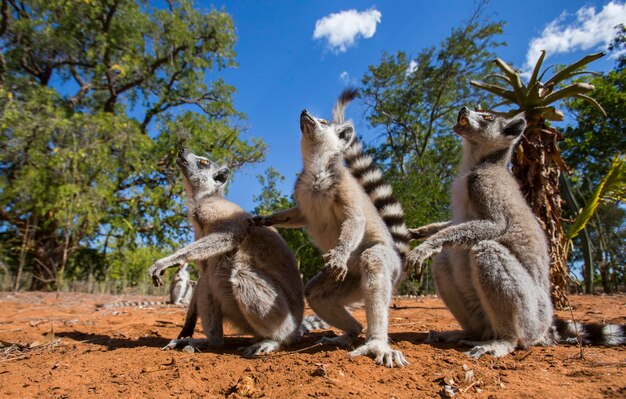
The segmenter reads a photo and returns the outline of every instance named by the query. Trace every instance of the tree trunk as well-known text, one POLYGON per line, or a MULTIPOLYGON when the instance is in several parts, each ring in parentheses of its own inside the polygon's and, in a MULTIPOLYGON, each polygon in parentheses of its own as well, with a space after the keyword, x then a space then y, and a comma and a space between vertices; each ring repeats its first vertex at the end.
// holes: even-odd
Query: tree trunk
POLYGON ((513 171, 520 185, 522 192, 537 218, 548 239, 550 255, 550 269, 551 295, 554 306, 558 309, 564 308, 567 303, 568 272, 567 263, 567 241, 563 229, 561 213, 562 209, 562 200, 559 193, 559 178, 561 171, 565 166, 557 143, 562 137, 559 132, 545 124, 545 119, 539 114, 528 114, 526 117, 528 125, 513 160, 513 171))
POLYGON ((55 286, 57 276, 57 272, 62 260, 63 245, 58 242, 55 235, 54 230, 47 232, 38 231, 33 241, 34 249, 34 266, 30 289, 38 291, 44 291, 52 290, 55 286))

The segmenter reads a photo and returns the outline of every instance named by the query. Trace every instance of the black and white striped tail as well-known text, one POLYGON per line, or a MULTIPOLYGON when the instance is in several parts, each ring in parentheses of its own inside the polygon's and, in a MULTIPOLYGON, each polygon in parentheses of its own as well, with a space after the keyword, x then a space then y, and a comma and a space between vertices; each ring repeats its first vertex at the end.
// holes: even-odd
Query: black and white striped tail
POLYGON ((589 345, 605 345, 609 346, 626 344, 626 325, 612 324, 588 323, 574 322, 556 318, 553 323, 556 341, 569 343, 578 344, 579 340, 584 344, 589 345))
POLYGON ((300 335, 304 335, 310 333, 311 331, 323 329, 327 329, 331 326, 324 321, 316 315, 311 315, 309 316, 305 316, 302 321, 299 328, 300 335))
POLYGON ((161 306, 170 305, 171 303, 167 301, 122 301, 120 302, 116 302, 101 304, 96 305, 97 310, 108 309, 120 308, 125 307, 136 307, 140 308, 144 307, 161 306))
POLYGON ((364 152, 361 143, 355 139, 351 146, 344 153, 344 159, 348 168, 353 176, 356 178, 369 196, 388 228, 394 240, 396 249, 400 256, 404 259, 410 250, 409 243, 411 239, 411 235, 404 222, 404 214, 402 206, 394 197, 392 187, 388 184, 384 183, 382 171, 375 165, 372 157, 364 152))
MULTIPOLYGON (((392 187, 383 182, 383 173, 374 163, 373 159, 363 151, 363 147, 359 140, 355 138, 351 145, 344 152, 344 160, 347 167, 369 196, 388 228, 393 238, 397 252, 404 259, 410 250, 409 243, 411 239, 411 235, 404 222, 404 214, 401 204, 394 198, 392 187)), ((354 88, 346 88, 341 93, 333 109, 333 123, 344 123, 345 109, 349 102, 358 96, 358 91, 354 88)))

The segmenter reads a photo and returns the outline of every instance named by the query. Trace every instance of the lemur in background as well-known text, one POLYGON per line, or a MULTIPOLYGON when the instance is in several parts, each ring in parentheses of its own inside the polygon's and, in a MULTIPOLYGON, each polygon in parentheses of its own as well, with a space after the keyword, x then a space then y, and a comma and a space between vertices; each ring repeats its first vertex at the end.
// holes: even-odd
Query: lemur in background
MULTIPOLYGON (((300 121, 303 170, 295 185, 296 207, 267 216, 257 216, 254 220, 258 225, 296 228, 305 227, 314 244, 322 251, 325 262, 324 269, 305 286, 305 295, 312 309, 326 322, 342 330, 344 334, 335 338, 326 338, 322 341, 351 347, 362 330, 361 324, 347 311, 346 306, 364 298, 367 321, 367 335, 365 344, 350 352, 350 356, 373 355, 377 364, 400 367, 408 364, 402 353, 391 348, 388 342, 388 307, 394 287, 398 284, 402 275, 402 262, 392 235, 383 218, 385 214, 381 206, 381 215, 363 187, 344 164, 344 154, 356 138, 352 122, 343 120, 345 107, 356 95, 356 91, 348 89, 341 94, 333 112, 334 121, 330 122, 315 117, 306 111, 301 112, 300 121)), ((372 178, 376 185, 380 184, 380 180, 372 178)), ((370 192, 376 191, 374 186, 370 192)))
POLYGON ((191 300, 193 289, 195 286, 196 282, 191 280, 189 272, 187 269, 188 263, 183 263, 173 276, 170 286, 170 296, 168 301, 126 301, 114 302, 96 305, 98 310, 105 309, 109 309, 125 307, 143 307, 156 306, 175 305, 184 306, 189 304, 191 300))
POLYGON ((284 241, 274 229, 253 226, 249 223, 251 215, 245 212, 237 205, 224 198, 224 189, 229 173, 228 168, 219 165, 181 149, 176 162, 183 174, 185 188, 188 198, 188 215, 197 240, 173 254, 159 260, 147 271, 156 285, 162 284, 161 276, 166 269, 187 262, 195 262, 199 269, 199 281, 194 291, 182 334, 192 335, 197 316, 200 316, 206 339, 175 339, 165 347, 170 348, 182 345, 217 347, 223 346, 223 320, 227 320, 242 332, 252 334, 261 341, 245 349, 242 355, 249 357, 265 354, 290 344, 299 336, 304 307, 303 287, 295 258, 284 241))
MULTIPOLYGON (((519 347, 523 348, 538 344, 550 344, 562 338, 575 337, 574 325, 554 319, 550 296, 549 263, 547 240, 536 218, 527 204, 514 177, 508 167, 514 147, 527 126, 524 117, 519 115, 509 119, 486 112, 474 112, 463 106, 453 130, 463 138, 463 156, 458 175, 452 185, 452 199, 453 219, 447 222, 431 224, 411 231, 413 238, 428 238, 407 255, 407 266, 420 266, 429 257, 438 254, 433 261, 432 270, 438 294, 463 328, 463 332, 431 333, 429 340, 458 341, 473 348, 467 353, 476 359, 483 355, 504 356, 519 347)), ((626 330, 621 326, 586 327, 578 325, 589 341, 611 344, 625 343, 626 330)))

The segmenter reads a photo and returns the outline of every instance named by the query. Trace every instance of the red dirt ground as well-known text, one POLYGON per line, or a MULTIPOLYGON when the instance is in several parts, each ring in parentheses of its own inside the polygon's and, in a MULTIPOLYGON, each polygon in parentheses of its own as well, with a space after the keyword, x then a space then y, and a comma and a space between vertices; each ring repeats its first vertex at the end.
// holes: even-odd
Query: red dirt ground
MULTIPOLYGON (((468 349, 453 345, 430 345, 423 342, 429 330, 443 331, 460 328, 440 300, 434 297, 394 300, 390 313, 390 337, 411 363, 408 367, 390 369, 375 365, 372 359, 362 357, 351 360, 344 349, 314 344, 323 335, 333 335, 332 331, 315 332, 285 352, 280 352, 252 360, 241 358, 235 349, 250 343, 250 338, 233 334, 232 330, 226 330, 226 346, 222 351, 199 353, 160 350, 166 343, 177 335, 182 325, 185 309, 170 307, 132 308, 96 311, 95 304, 130 299, 155 299, 155 297, 119 297, 102 295, 39 293, 0 294, 0 398, 212 398, 216 397, 289 398, 325 397, 334 398, 419 398, 446 397, 445 385, 450 385, 454 397, 483 398, 626 398, 626 347, 584 347, 582 359, 578 346, 533 347, 498 359, 487 356, 475 361, 461 352, 468 349)), ((626 295, 610 296, 572 296, 573 316, 580 321, 626 323, 626 295)), ((364 322, 364 310, 355 309, 356 316, 364 322)), ((558 314, 571 319, 569 310, 558 314)))

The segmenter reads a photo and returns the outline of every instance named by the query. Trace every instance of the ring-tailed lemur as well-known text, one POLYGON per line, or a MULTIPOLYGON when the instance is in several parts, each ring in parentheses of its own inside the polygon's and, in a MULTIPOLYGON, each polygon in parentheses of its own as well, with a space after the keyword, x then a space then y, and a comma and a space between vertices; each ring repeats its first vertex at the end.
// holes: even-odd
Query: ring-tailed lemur
POLYGON ((199 278, 181 335, 191 335, 199 314, 207 340, 184 339, 173 340, 166 348, 171 348, 181 345, 220 347, 223 343, 223 320, 229 321, 242 332, 249 333, 262 340, 245 349, 242 355, 249 357, 266 354, 292 342, 299 334, 304 308, 303 287, 295 258, 284 241, 274 229, 253 226, 249 223, 251 215, 242 210, 239 206, 225 199, 223 195, 229 172, 228 168, 217 165, 209 160, 181 150, 176 161, 184 176, 184 184, 188 197, 188 215, 196 236, 196 241, 173 254, 157 261, 150 268, 148 272, 157 286, 161 284, 161 276, 166 269, 185 262, 196 262, 199 268, 199 278))
MULTIPOLYGON (((549 286, 549 258, 546 237, 533 213, 522 196, 519 186, 508 168, 513 149, 527 126, 522 115, 509 119, 486 112, 474 112, 463 106, 453 130, 463 138, 463 155, 459 173, 452 185, 452 199, 453 219, 448 222, 432 224, 410 231, 415 238, 429 237, 407 256, 407 265, 420 265, 430 256, 438 254, 433 260, 432 271, 438 293, 463 328, 463 333, 432 333, 429 340, 458 341, 473 348, 467 353, 476 359, 485 354, 503 356, 520 347, 550 343, 559 338, 555 330, 559 330, 563 338, 571 337, 574 329, 567 323, 554 323, 549 286)), ((621 326, 607 326, 606 331, 614 342, 624 342, 625 334, 621 326)))
POLYGON ((367 325, 366 343, 351 352, 350 356, 373 355, 377 363, 390 367, 408 364, 402 353, 391 348, 388 342, 388 307, 394 287, 402 276, 402 263, 390 231, 368 195, 344 163, 343 152, 353 143, 355 132, 352 123, 343 121, 343 109, 354 96, 344 91, 335 107, 335 119, 343 122, 335 123, 315 118, 306 111, 301 112, 300 121, 303 170, 295 185, 296 207, 264 217, 259 215, 254 219, 257 224, 296 228, 304 226, 315 245, 324 253, 325 268, 305 286, 305 295, 311 308, 326 322, 344 331, 342 336, 323 341, 350 347, 363 329, 361 325, 347 310, 345 306, 365 298, 367 325))
POLYGON ((109 309, 125 307, 145 307, 171 305, 189 305, 191 298, 193 289, 196 283, 190 279, 190 275, 187 269, 187 263, 183 263, 173 276, 170 287, 170 296, 169 301, 124 301, 101 304, 96 305, 97 310, 105 309, 109 309))

